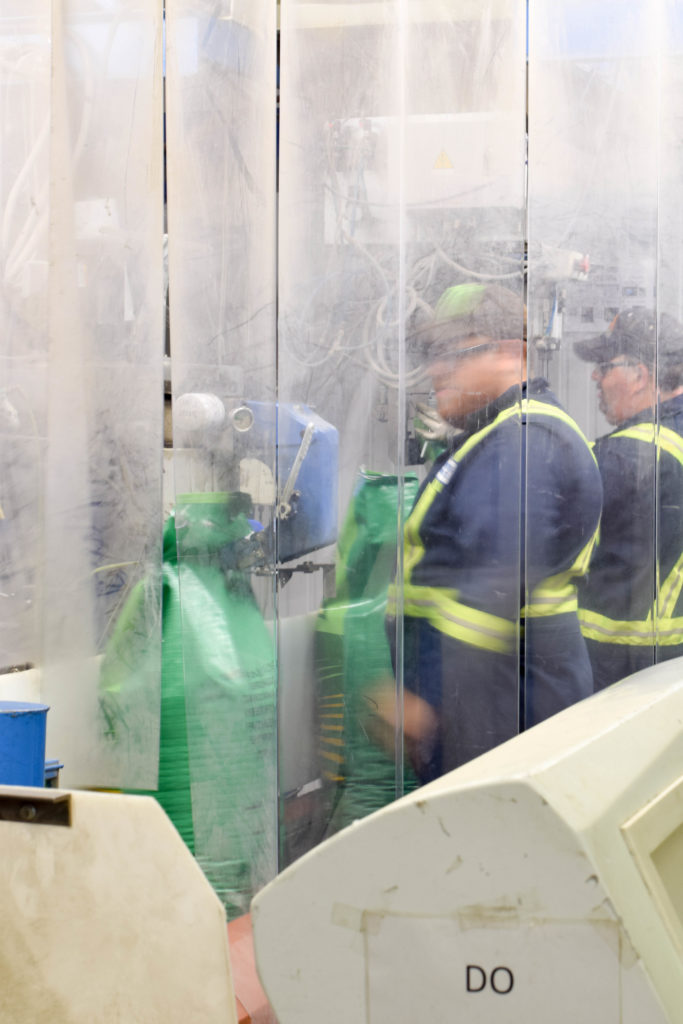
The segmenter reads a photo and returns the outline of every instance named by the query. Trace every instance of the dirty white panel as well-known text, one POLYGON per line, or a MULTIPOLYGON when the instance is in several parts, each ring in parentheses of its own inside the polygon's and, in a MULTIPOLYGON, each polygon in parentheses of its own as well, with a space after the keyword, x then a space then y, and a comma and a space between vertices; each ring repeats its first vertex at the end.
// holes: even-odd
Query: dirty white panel
POLYGON ((161 809, 150 799, 117 795, 4 787, 0 791, 2 845, 6 861, 0 893, 3 927, 0 942, 0 972, 9 979, 0 992, 0 1013, 6 1024, 47 1024, 55 1019, 80 1024, 133 1020, 232 1024, 237 1018, 231 977, 224 909, 161 809))

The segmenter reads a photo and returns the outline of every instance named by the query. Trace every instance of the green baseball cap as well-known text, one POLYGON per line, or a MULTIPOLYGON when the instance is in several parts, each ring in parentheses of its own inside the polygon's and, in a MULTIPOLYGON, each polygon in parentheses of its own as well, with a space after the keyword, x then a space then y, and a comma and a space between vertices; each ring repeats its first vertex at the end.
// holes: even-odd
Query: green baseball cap
POLYGON ((521 294, 495 284, 468 283, 449 287, 442 294, 436 304, 433 322, 427 342, 429 356, 446 352, 456 342, 468 337, 483 337, 495 340, 524 339, 526 334, 526 311, 521 294))

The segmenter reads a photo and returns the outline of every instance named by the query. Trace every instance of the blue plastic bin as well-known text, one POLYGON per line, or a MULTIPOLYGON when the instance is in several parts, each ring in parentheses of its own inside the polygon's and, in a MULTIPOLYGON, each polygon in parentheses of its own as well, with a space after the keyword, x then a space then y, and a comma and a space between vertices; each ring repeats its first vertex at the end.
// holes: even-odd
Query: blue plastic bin
POLYGON ((57 759, 48 759, 45 763, 45 772, 44 776, 46 788, 59 788, 59 776, 60 770, 65 766, 57 759))
POLYGON ((10 785, 43 787, 45 782, 46 717, 49 706, 42 704, 13 701, 0 701, 0 784, 10 785))

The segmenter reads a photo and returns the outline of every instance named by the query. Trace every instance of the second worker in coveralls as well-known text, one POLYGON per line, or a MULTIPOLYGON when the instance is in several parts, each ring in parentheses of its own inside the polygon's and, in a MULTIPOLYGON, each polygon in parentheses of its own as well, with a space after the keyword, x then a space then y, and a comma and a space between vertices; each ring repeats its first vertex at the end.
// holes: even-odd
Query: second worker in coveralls
MULTIPOLYGON (((580 429, 558 403, 544 379, 526 380, 525 308, 520 297, 502 287, 467 284, 450 287, 440 298, 428 337, 426 357, 441 418, 461 430, 449 450, 436 460, 406 521, 403 578, 390 592, 389 611, 404 613, 404 733, 408 750, 423 783, 449 771, 593 692, 591 668, 577 617, 576 580, 587 570, 601 511, 601 482, 595 459, 580 429)), ((385 721, 393 725, 389 698, 379 708, 385 721)), ((387 620, 390 638, 394 632, 392 619, 387 620)))
POLYGON ((597 384, 601 411, 616 429, 595 441, 595 452, 603 481, 604 504, 600 535, 587 576, 580 586, 580 617, 594 672, 595 689, 601 689, 657 662, 683 655, 683 327, 671 316, 644 309, 622 310, 603 335, 575 343, 574 348, 580 358, 596 364, 592 375, 597 384))

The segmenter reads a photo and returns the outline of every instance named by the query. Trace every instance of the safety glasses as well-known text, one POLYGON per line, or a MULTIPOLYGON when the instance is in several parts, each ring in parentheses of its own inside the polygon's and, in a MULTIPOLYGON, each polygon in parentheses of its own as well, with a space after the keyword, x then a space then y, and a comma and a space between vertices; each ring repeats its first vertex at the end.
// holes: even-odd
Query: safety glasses
POLYGON ((499 342, 495 341, 487 341, 475 345, 460 349, 439 347, 431 350, 428 354, 428 360, 430 363, 443 362, 455 363, 468 358, 479 352, 488 351, 498 347, 499 342))
POLYGON ((620 367, 632 367, 637 365, 635 361, 624 358, 620 359, 616 358, 614 360, 597 363, 595 366, 595 370, 600 379, 604 378, 611 370, 620 367))

